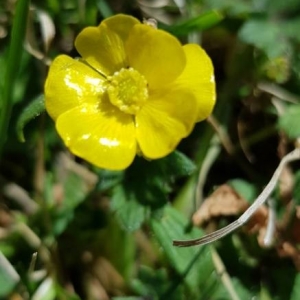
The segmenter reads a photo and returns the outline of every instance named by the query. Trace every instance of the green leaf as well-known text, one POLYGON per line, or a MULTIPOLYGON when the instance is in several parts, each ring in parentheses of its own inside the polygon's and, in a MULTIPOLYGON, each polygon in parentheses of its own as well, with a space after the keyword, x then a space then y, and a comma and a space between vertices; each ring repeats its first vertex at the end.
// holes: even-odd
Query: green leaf
MULTIPOLYGON (((170 276, 166 268, 161 268, 157 269, 157 267, 151 268, 147 266, 139 266, 137 277, 131 282, 130 286, 135 295, 136 294, 139 295, 146 299, 159 299, 158 297, 163 294, 168 287, 170 283, 170 276)), ((177 289, 175 293, 170 296, 173 296, 166 299, 175 300, 183 300, 183 289, 177 289)))
MULTIPOLYGON (((161 208, 168 200, 168 195, 171 191, 172 185, 177 178, 189 175, 196 170, 194 163, 182 153, 176 151, 162 159, 150 161, 137 157, 132 165, 125 172, 123 176, 123 189, 126 193, 126 197, 134 198, 135 201, 145 206, 149 206, 153 209, 161 208)), ((102 185, 101 180, 98 184, 102 185)), ((116 180, 120 180, 120 178, 115 178, 116 180)), ((117 181, 113 180, 114 184, 117 181)), ((126 202, 122 203, 126 205, 126 202)))
POLYGON ((266 19, 251 19, 244 23, 238 34, 240 39, 245 42, 253 45, 259 49, 264 51, 270 58, 274 58, 283 55, 290 50, 290 46, 288 42, 282 32, 282 24, 272 22, 266 19))
POLYGON ((102 0, 97 0, 96 3, 98 9, 101 14, 104 18, 107 18, 113 15, 113 11, 112 10, 107 2, 108 1, 102 0))
MULTIPOLYGON (((213 262, 212 255, 216 258, 219 254, 210 246, 181 248, 172 246, 173 239, 192 239, 200 237, 204 234, 199 228, 193 228, 187 233, 187 227, 190 225, 187 219, 171 206, 166 206, 164 216, 160 219, 152 219, 150 224, 155 237, 158 241, 171 265, 179 273, 179 280, 182 281, 189 287, 191 294, 188 299, 198 299, 195 297, 201 293, 203 299, 229 299, 229 284, 234 286, 235 293, 241 296, 241 299, 247 299, 251 292, 245 288, 239 280, 234 281, 228 277, 230 281, 225 284, 216 273, 215 266, 222 269, 220 262, 213 262)), ((177 281, 173 279, 169 288, 160 299, 170 299, 170 296, 179 285, 177 281)))
POLYGON ((251 203, 253 202, 257 195, 257 190, 254 185, 244 180, 240 179, 232 179, 234 180, 230 180, 228 183, 236 192, 246 200, 251 203))
MULTIPOLYGON (((251 299, 256 298, 252 290, 252 292, 244 286, 239 278, 231 278, 231 280, 232 286, 235 292, 241 300, 246 299, 251 299)), ((226 289, 224 285, 219 285, 213 292, 213 299, 223 300, 228 299, 233 299, 233 296, 232 298, 228 295, 228 291, 226 289), (227 297, 224 296, 226 295, 227 297)))
POLYGON ((192 239, 200 237, 203 233, 200 229, 194 228, 188 233, 185 232, 189 223, 187 219, 171 206, 165 206, 164 216, 160 219, 151 219, 151 227, 156 238, 163 249, 168 259, 175 270, 181 275, 188 286, 192 289, 198 288, 203 289, 214 271, 214 267, 211 256, 210 250, 210 246, 204 247, 190 247, 186 248, 174 247, 171 242, 175 239, 192 239), (187 275, 186 272, 190 265, 191 267, 187 275))
POLYGON ((21 56, 23 49, 23 43, 25 36, 26 26, 23 25, 27 23, 27 15, 28 15, 30 0, 23 0, 16 3, 16 10, 14 15, 14 19, 12 28, 10 45, 9 50, 8 59, 5 77, 5 83, 3 89, 3 93, 1 102, 0 115, 0 154, 1 154, 3 146, 6 140, 7 134, 7 130, 9 125, 11 113, 12 108, 13 104, 11 97, 14 89, 15 79, 19 69, 21 60, 21 56))
MULTIPOLYGON (((95 4, 95 1, 93 0, 86 0, 85 3, 85 11, 83 15, 84 15, 85 19, 84 25, 86 26, 88 25, 92 26, 97 23, 97 20, 98 10, 95 4)), ((79 12, 80 14, 81 12, 81 8, 80 4, 78 8, 79 12)))
POLYGON ((18 119, 16 126, 17 135, 19 139, 21 142, 25 142, 24 134, 23 131, 26 124, 31 120, 38 116, 43 112, 45 111, 45 108, 44 95, 40 95, 33 100, 22 112, 18 119))
POLYGON ((297 275, 294 280, 294 283, 291 295, 290 300, 299 300, 300 298, 300 274, 297 274, 297 275))
POLYGON ((10 263, 2 253, 1 251, 0 253, 0 298, 3 299, 7 297, 13 290, 17 284, 19 282, 20 278, 13 266, 10 263))
POLYGON ((266 9, 269 13, 273 14, 275 13, 279 14, 284 15, 284 13, 288 14, 289 13, 295 13, 295 11, 297 12, 299 8, 299 1, 297 0, 284 0, 286 1, 278 0, 267 0, 265 1, 261 1, 266 3, 266 9))
POLYGON ((207 1, 204 1, 205 5, 209 7, 210 9, 221 10, 221 11, 226 13, 226 16, 239 16, 251 13, 255 10, 255 6, 253 6, 251 2, 242 1, 230 0, 206 0, 207 1))
POLYGON ((99 179, 98 183, 97 184, 97 190, 101 192, 108 190, 112 188, 118 184, 122 181, 124 176, 124 172, 122 171, 118 171, 102 170, 97 169, 96 171, 98 175, 99 179))
POLYGON ((298 171, 295 173, 294 180, 293 197, 294 200, 297 205, 300 205, 300 171, 298 171))
POLYGON ((39 285, 39 286, 33 295, 32 294, 31 300, 52 300, 56 299, 56 290, 55 285, 52 278, 48 277, 39 285))
POLYGON ((187 156, 182 153, 178 151, 175 151, 169 155, 165 158, 161 160, 162 165, 163 163, 163 168, 165 169, 165 173, 169 174, 170 176, 174 176, 175 178, 187 176, 191 175, 196 169, 196 166, 194 162, 190 160, 187 156))
POLYGON ((78 205, 84 200, 86 196, 86 192, 84 188, 82 178, 77 175, 73 173, 69 173, 65 180, 63 184, 64 190, 64 198, 60 205, 52 207, 53 224, 52 228, 54 236, 57 236, 63 232, 73 219, 75 214, 75 210, 78 205))
POLYGON ((285 34, 287 36, 291 38, 296 40, 298 43, 300 40, 299 30, 300 26, 300 18, 293 18, 295 19, 287 20, 284 22, 282 30, 285 34))
POLYGON ((280 128, 284 130, 287 135, 291 138, 296 138, 300 137, 300 105, 291 105, 279 119, 279 123, 278 124, 280 128))
POLYGON ((220 12, 216 11, 213 10, 197 16, 181 23, 165 28, 167 30, 172 33, 176 35, 185 35, 193 31, 203 31, 212 27, 219 23, 224 18, 222 14, 220 12))
POLYGON ((125 173, 125 181, 126 179, 131 182, 136 181, 142 183, 146 183, 152 185, 165 185, 170 184, 176 179, 182 177, 191 175, 196 169, 196 165, 186 156, 182 153, 178 151, 174 151, 169 155, 164 158, 156 160, 150 161, 146 161, 145 159, 137 157, 135 161, 125 173), (141 170, 147 170, 147 172, 141 172, 141 170))
POLYGON ((146 215, 146 207, 139 203, 136 197, 136 193, 132 190, 127 188, 123 185, 119 185, 114 188, 112 197, 111 208, 116 214, 117 219, 121 227, 125 230, 129 232, 134 231, 140 228, 145 219, 146 215))

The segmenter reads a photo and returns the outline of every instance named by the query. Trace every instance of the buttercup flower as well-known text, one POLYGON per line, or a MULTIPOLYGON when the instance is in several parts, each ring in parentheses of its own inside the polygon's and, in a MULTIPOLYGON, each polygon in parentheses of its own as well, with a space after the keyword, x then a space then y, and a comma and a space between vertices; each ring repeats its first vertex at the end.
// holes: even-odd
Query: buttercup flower
POLYGON ((76 37, 75 46, 82 58, 74 59, 65 55, 58 56, 51 65, 45 86, 46 109, 56 124, 57 131, 72 153, 100 167, 113 170, 120 170, 130 166, 137 152, 150 160, 166 156, 174 150, 182 138, 188 136, 195 124, 210 115, 215 102, 215 85, 211 60, 199 45, 193 44, 182 46, 178 40, 170 34, 146 24, 142 24, 136 19, 130 16, 120 14, 106 19, 97 27, 87 27, 76 37))

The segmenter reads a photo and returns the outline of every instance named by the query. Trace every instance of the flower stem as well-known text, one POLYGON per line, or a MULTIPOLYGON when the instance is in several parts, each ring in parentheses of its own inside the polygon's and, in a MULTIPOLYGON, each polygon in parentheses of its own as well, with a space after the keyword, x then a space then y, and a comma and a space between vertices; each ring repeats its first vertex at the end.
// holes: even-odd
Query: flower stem
POLYGON ((287 164, 293 161, 300 159, 300 148, 297 148, 291 152, 284 157, 275 171, 271 179, 265 188, 253 203, 237 220, 222 228, 203 237, 196 239, 192 240, 180 241, 173 241, 173 246, 185 247, 208 244, 220 239, 237 229, 247 222, 251 216, 255 213, 260 206, 266 202, 273 191, 280 177, 282 171, 287 164))

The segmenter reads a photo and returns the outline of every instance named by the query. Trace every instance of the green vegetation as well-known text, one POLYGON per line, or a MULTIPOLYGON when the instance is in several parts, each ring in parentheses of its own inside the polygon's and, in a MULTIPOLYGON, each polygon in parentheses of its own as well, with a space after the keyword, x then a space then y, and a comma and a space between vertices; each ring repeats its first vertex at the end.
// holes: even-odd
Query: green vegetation
POLYGON ((210 245, 182 248, 173 246, 173 240, 194 239, 225 226, 239 217, 255 199, 269 181, 282 158, 296 146, 300 133, 300 4, 298 0, 213 0, 153 1, 97 0, 37 1, 19 0, 1 0, 0 11, 0 280, 0 299, 67 300, 143 300, 194 300, 225 300, 229 299, 300 300, 300 174, 298 161, 285 167, 268 204, 264 204, 240 230, 210 245), (117 13, 130 14, 140 19, 147 18, 157 19, 158 27, 172 33, 183 43, 199 43, 209 54, 214 64, 217 89, 217 103, 212 116, 206 121, 197 124, 191 135, 182 141, 175 152, 162 159, 151 161, 138 157, 126 171, 111 171, 99 169, 70 154, 56 132, 54 123, 44 110, 43 87, 51 60, 57 55, 63 53, 73 57, 78 56, 73 43, 76 36, 84 27, 97 25, 102 19, 117 13))

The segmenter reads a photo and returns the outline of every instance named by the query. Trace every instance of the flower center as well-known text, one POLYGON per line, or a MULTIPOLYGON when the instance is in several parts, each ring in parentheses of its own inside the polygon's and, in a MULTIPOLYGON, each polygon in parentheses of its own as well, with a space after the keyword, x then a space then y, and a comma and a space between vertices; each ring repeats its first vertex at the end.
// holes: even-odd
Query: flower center
POLYGON ((148 96, 147 82, 145 78, 138 72, 132 68, 126 69, 122 68, 120 71, 116 72, 111 76, 108 79, 109 84, 107 90, 109 98, 111 103, 117 107, 122 111, 129 114, 136 114, 147 100, 148 96))

